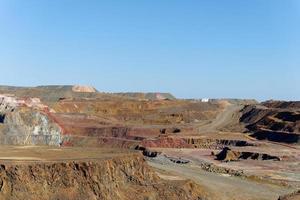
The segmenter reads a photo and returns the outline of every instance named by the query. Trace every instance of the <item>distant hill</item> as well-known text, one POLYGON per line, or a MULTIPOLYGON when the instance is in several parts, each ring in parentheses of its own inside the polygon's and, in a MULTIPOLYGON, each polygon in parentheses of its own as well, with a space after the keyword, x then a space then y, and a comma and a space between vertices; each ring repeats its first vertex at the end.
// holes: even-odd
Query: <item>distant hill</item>
POLYGON ((146 99, 150 100, 171 99, 176 99, 172 94, 166 93, 108 93, 98 92, 95 88, 90 86, 72 85, 44 85, 46 86, 28 87, 2 86, 0 86, 0 94, 11 94, 15 95, 19 97, 35 97, 40 98, 44 102, 55 102, 61 99, 67 99, 98 98, 123 98, 146 99))
POLYGON ((15 95, 19 97, 37 97, 41 99, 42 101, 47 102, 54 102, 60 100, 58 99, 67 98, 95 98, 99 96, 101 94, 94 88, 89 86, 57 85, 52 85, 48 86, 26 87, 0 86, 0 93, 3 94, 11 94, 15 95))
POLYGON ((134 98, 141 99, 154 100, 158 100, 167 99, 172 100, 176 99, 172 94, 168 93, 144 93, 136 92, 133 92, 129 93, 113 93, 120 96, 134 98))

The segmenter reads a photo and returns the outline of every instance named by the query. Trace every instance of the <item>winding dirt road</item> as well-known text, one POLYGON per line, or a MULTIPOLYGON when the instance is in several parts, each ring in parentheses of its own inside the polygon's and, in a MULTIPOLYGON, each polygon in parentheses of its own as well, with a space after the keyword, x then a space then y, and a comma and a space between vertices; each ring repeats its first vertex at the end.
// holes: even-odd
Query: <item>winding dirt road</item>
POLYGON ((226 106, 223 112, 222 112, 213 120, 207 124, 199 126, 198 130, 200 134, 201 133, 206 133, 219 131, 219 129, 235 122, 235 117, 237 114, 243 107, 242 105, 231 104, 227 106, 226 106))

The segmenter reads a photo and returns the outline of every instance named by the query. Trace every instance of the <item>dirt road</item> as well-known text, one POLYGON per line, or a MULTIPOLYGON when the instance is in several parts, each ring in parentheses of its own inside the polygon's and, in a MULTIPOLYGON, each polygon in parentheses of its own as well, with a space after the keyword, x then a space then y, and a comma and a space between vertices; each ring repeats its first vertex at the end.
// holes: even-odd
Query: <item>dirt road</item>
POLYGON ((289 193, 294 190, 285 187, 271 184, 263 183, 259 183, 245 179, 237 177, 233 177, 226 175, 218 174, 207 172, 203 170, 199 167, 193 164, 186 164, 186 165, 162 163, 153 160, 147 162, 156 169, 158 169, 174 175, 175 176, 171 178, 184 178, 193 180, 199 184, 207 188, 208 191, 214 194, 216 199, 223 200, 241 200, 239 199, 248 200, 277 200, 280 195, 289 193))
POLYGON ((226 107, 223 112, 220 113, 215 119, 208 123, 204 125, 199 126, 198 130, 200 134, 201 133, 215 132, 219 130, 220 128, 225 127, 225 126, 235 122, 235 118, 239 110, 240 110, 244 107, 241 105, 231 104, 227 106, 226 107))

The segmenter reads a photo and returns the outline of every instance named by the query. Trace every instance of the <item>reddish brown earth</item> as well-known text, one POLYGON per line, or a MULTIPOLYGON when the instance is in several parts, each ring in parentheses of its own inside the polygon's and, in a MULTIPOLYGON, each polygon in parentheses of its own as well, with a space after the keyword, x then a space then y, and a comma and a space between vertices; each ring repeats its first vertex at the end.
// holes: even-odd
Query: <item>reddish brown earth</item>
POLYGON ((210 104, 198 102, 193 102, 178 100, 143 101, 130 99, 126 100, 122 99, 116 100, 99 100, 95 99, 91 100, 69 100, 60 101, 54 104, 52 108, 56 112, 51 114, 64 130, 64 134, 68 136, 68 144, 77 141, 73 138, 86 137, 96 140, 102 145, 107 142, 111 145, 116 146, 118 142, 123 146, 131 146, 141 142, 151 144, 159 143, 172 146, 171 140, 179 140, 168 136, 176 135, 183 131, 193 131, 193 126, 190 126, 196 121, 213 119, 223 108, 222 104, 214 103, 210 104), (160 136, 164 136, 162 139, 160 136))
POLYGON ((0 129, 0 143, 7 145, 19 145, 20 147, 5 146, 0 152, 1 171, 0 176, 0 199, 144 199, 231 199, 276 199, 300 188, 299 102, 284 102, 270 101, 259 104, 252 100, 223 99, 204 102, 197 100, 179 100, 168 94, 162 93, 121 93, 115 94, 101 93, 91 87, 83 86, 43 86, 31 88, 0 87, 0 129), (32 149, 22 148, 28 146, 39 146, 32 149), (222 159, 216 159, 219 154, 224 154, 222 159))

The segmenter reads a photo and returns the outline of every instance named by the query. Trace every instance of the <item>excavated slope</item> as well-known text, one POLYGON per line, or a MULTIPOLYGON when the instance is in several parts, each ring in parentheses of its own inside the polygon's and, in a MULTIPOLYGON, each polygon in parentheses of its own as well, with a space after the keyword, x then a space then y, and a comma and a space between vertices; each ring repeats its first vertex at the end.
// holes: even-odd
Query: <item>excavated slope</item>
POLYGON ((52 200, 57 199, 62 200, 80 200, 84 199, 89 200, 103 199, 108 200, 125 200, 138 199, 142 200, 147 199, 194 200, 206 199, 206 193, 202 188, 191 181, 166 181, 159 178, 146 163, 142 155, 135 153, 116 156, 117 154, 111 155, 103 158, 60 161, 19 161, 23 158, 18 156, 18 162, 1 161, 0 168, 0 199, 18 200, 23 199, 33 200, 37 199, 44 200, 52 200))
POLYGON ((299 143, 300 139, 300 110, 296 108, 297 102, 272 102, 268 102, 261 105, 251 105, 247 106, 241 111, 242 115, 240 119, 240 122, 244 123, 249 131, 253 133, 252 136, 258 139, 265 139, 278 142, 291 143, 299 143))
POLYGON ((39 144, 54 145, 58 146, 61 142, 61 138, 62 128, 47 114, 50 114, 48 107, 42 104, 39 100, 35 98, 27 99, 19 99, 15 97, 6 96, 2 95, 0 98, 0 144, 27 145, 35 145, 39 144))

